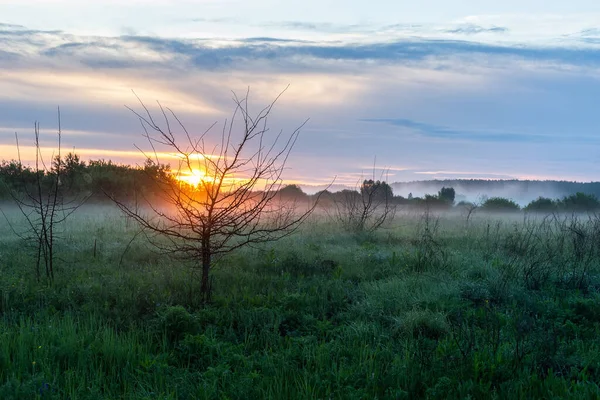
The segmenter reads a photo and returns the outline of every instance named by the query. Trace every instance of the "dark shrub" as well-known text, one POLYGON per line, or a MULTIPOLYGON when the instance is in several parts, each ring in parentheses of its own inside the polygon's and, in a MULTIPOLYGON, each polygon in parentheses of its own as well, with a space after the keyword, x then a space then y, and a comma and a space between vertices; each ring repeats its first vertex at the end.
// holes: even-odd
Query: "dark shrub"
POLYGON ((530 202, 524 209, 525 211, 534 212, 543 212, 550 213, 558 210, 558 206, 557 201, 553 200, 549 198, 539 197, 539 198, 530 202))
POLYGON ((520 210, 520 206, 512 200, 500 197, 495 197, 487 199, 483 204, 481 208, 485 211, 503 212, 518 211, 520 210))

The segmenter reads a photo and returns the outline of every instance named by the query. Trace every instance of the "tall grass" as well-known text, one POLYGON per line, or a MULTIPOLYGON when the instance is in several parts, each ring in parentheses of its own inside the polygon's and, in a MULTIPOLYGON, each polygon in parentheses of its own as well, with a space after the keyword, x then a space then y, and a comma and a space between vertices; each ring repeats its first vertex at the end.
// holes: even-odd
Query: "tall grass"
POLYGON ((4 226, 0 227, 0 399, 214 399, 287 398, 291 399, 438 398, 596 398, 600 397, 600 326, 599 223, 587 216, 527 219, 477 216, 467 227, 458 216, 402 216, 394 227, 369 235, 350 235, 331 222, 315 219, 296 235, 273 244, 244 249, 220 261, 215 271, 213 304, 204 307, 197 299, 198 288, 186 263, 154 252, 130 223, 110 208, 98 210, 82 209, 59 234, 56 279, 52 287, 36 283, 32 259, 26 247, 4 226))

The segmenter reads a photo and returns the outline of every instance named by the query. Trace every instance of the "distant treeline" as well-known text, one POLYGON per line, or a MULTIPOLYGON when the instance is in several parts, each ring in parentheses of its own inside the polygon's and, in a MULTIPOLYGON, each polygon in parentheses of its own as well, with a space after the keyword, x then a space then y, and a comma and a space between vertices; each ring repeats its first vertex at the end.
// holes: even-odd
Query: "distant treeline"
POLYGON ((91 160, 87 162, 81 160, 76 154, 69 153, 60 159, 54 158, 51 165, 40 166, 38 170, 17 161, 1 161, 0 166, 0 199, 10 199, 12 194, 23 194, 48 190, 54 184, 57 172, 61 189, 61 194, 65 196, 77 196, 84 195, 92 201, 103 201, 107 199, 106 194, 122 199, 132 198, 141 193, 148 196, 159 195, 155 177, 169 177, 170 171, 169 166, 155 164, 152 160, 148 159, 142 167, 119 164, 104 160, 91 160))
MULTIPOLYGON (((360 196, 366 193, 373 193, 394 205, 439 210, 459 209, 499 211, 558 212, 583 212, 600 210, 600 182, 584 183, 553 181, 534 181, 440 180, 389 184, 383 181, 365 180, 357 190, 346 189, 335 192, 324 190, 311 195, 307 194, 297 185, 287 185, 280 190, 280 198, 285 200, 304 201, 313 201, 318 198, 323 206, 333 206, 337 203, 345 201, 351 196, 360 196), (535 188, 540 189, 540 193, 557 192, 565 192, 564 196, 552 198, 540 195, 523 208, 511 198, 499 196, 487 197, 488 193, 507 192, 507 188, 532 195, 535 188), (406 196, 395 195, 393 190, 403 191, 412 188, 422 191, 427 188, 440 188, 437 193, 414 196, 410 193, 406 196), (475 202, 463 200, 466 196, 460 190, 481 194, 475 202), (482 190, 486 188, 490 191, 486 193, 482 190)), ((92 201, 104 201, 107 193, 112 197, 126 200, 142 194, 145 198, 160 197, 160 190, 156 183, 157 178, 163 179, 173 179, 169 165, 155 164, 150 158, 141 166, 119 164, 104 160, 83 161, 75 154, 69 153, 62 158, 55 157, 50 166, 44 170, 36 170, 17 161, 1 161, 0 166, 0 199, 6 200, 11 198, 11 193, 27 192, 38 186, 40 190, 44 190, 46 180, 51 183, 59 170, 62 194, 76 196, 84 194, 92 201)))
POLYGON ((427 193, 435 193, 443 187, 451 187, 455 189, 457 194, 457 201, 466 200, 473 200, 484 195, 491 197, 503 197, 512 199, 523 206, 540 197, 559 199, 579 192, 589 195, 593 195, 600 198, 600 182, 590 182, 586 183, 580 182, 549 180, 495 180, 473 179, 456 179, 454 180, 434 180, 392 183, 391 185, 395 193, 406 196, 410 193, 421 196, 427 193))

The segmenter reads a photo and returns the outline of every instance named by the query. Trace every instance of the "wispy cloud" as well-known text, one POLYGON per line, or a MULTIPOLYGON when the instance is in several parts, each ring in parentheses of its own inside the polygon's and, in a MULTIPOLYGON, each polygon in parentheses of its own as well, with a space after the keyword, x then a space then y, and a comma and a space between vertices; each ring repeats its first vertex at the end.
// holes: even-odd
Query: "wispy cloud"
POLYGON ((417 175, 425 175, 435 177, 439 177, 446 178, 449 176, 472 179, 516 179, 515 175, 510 175, 503 173, 492 173, 477 171, 417 171, 412 172, 417 175))
POLYGON ((587 28, 589 29, 585 29, 580 32, 580 36, 587 37, 600 37, 600 28, 587 28))
POLYGON ((499 34, 508 32, 510 28, 498 26, 484 27, 474 24, 462 24, 458 26, 451 29, 446 29, 445 32, 449 33, 458 34, 473 35, 483 33, 492 33, 499 34))
POLYGON ((362 119, 362 122, 383 123, 406 129, 421 135, 438 138, 453 140, 486 141, 516 142, 531 141, 537 142, 547 140, 544 136, 505 132, 473 131, 463 130, 441 126, 400 118, 381 118, 379 119, 362 119))
POLYGON ((8 30, 25 29, 25 27, 21 25, 5 23, 1 23, 0 21, 0 30, 4 30, 4 29, 8 30))
POLYGON ((268 43, 259 43, 244 41, 234 41, 225 46, 216 47, 201 41, 168 39, 145 37, 122 37, 122 41, 143 46, 160 53, 181 57, 190 65, 209 68, 229 68, 243 61, 286 61, 287 69, 295 65, 304 69, 309 68, 313 59, 336 61, 370 61, 408 63, 429 60, 433 57, 442 60, 470 57, 474 61, 479 57, 495 56, 516 57, 529 61, 574 64, 600 65, 600 49, 586 49, 555 47, 513 47, 452 40, 433 40, 417 39, 365 44, 299 44, 292 42, 278 45, 272 40, 268 43))
POLYGON ((289 21, 282 21, 280 22, 267 22, 260 25, 264 27, 271 27, 302 31, 307 31, 327 33, 365 33, 374 32, 378 28, 373 24, 339 24, 324 22, 289 21))
POLYGON ((373 119, 361 119, 362 122, 381 123, 387 124, 401 128, 405 128, 410 131, 424 136, 449 140, 455 140, 481 142, 508 142, 521 143, 525 142, 540 143, 550 140, 558 142, 571 142, 576 141, 580 143, 600 143, 600 139, 594 137, 577 135, 572 135, 558 136, 560 135, 548 136, 547 134, 500 131, 492 129, 484 130, 460 129, 426 123, 403 118, 377 118, 373 119))

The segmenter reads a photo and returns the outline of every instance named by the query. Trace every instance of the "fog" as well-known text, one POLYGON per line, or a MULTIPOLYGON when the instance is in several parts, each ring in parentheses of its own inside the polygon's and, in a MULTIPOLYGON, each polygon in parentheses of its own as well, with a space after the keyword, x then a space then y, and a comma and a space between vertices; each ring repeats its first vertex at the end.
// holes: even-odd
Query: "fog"
MULTIPOLYGON (((600 182, 583 183, 579 182, 555 181, 498 180, 474 180, 438 180, 390 183, 395 196, 408 197, 410 193, 414 197, 422 197, 427 194, 435 195, 443 187, 453 187, 456 192, 456 202, 464 201, 477 202, 483 198, 500 197, 511 199, 523 207, 540 196, 553 199, 559 199, 578 192, 582 192, 600 197, 600 182)), ((313 194, 328 187, 326 185, 321 186, 299 185, 307 194, 313 194)), ((353 189, 352 187, 333 184, 328 190, 334 192, 346 189, 353 189)))

